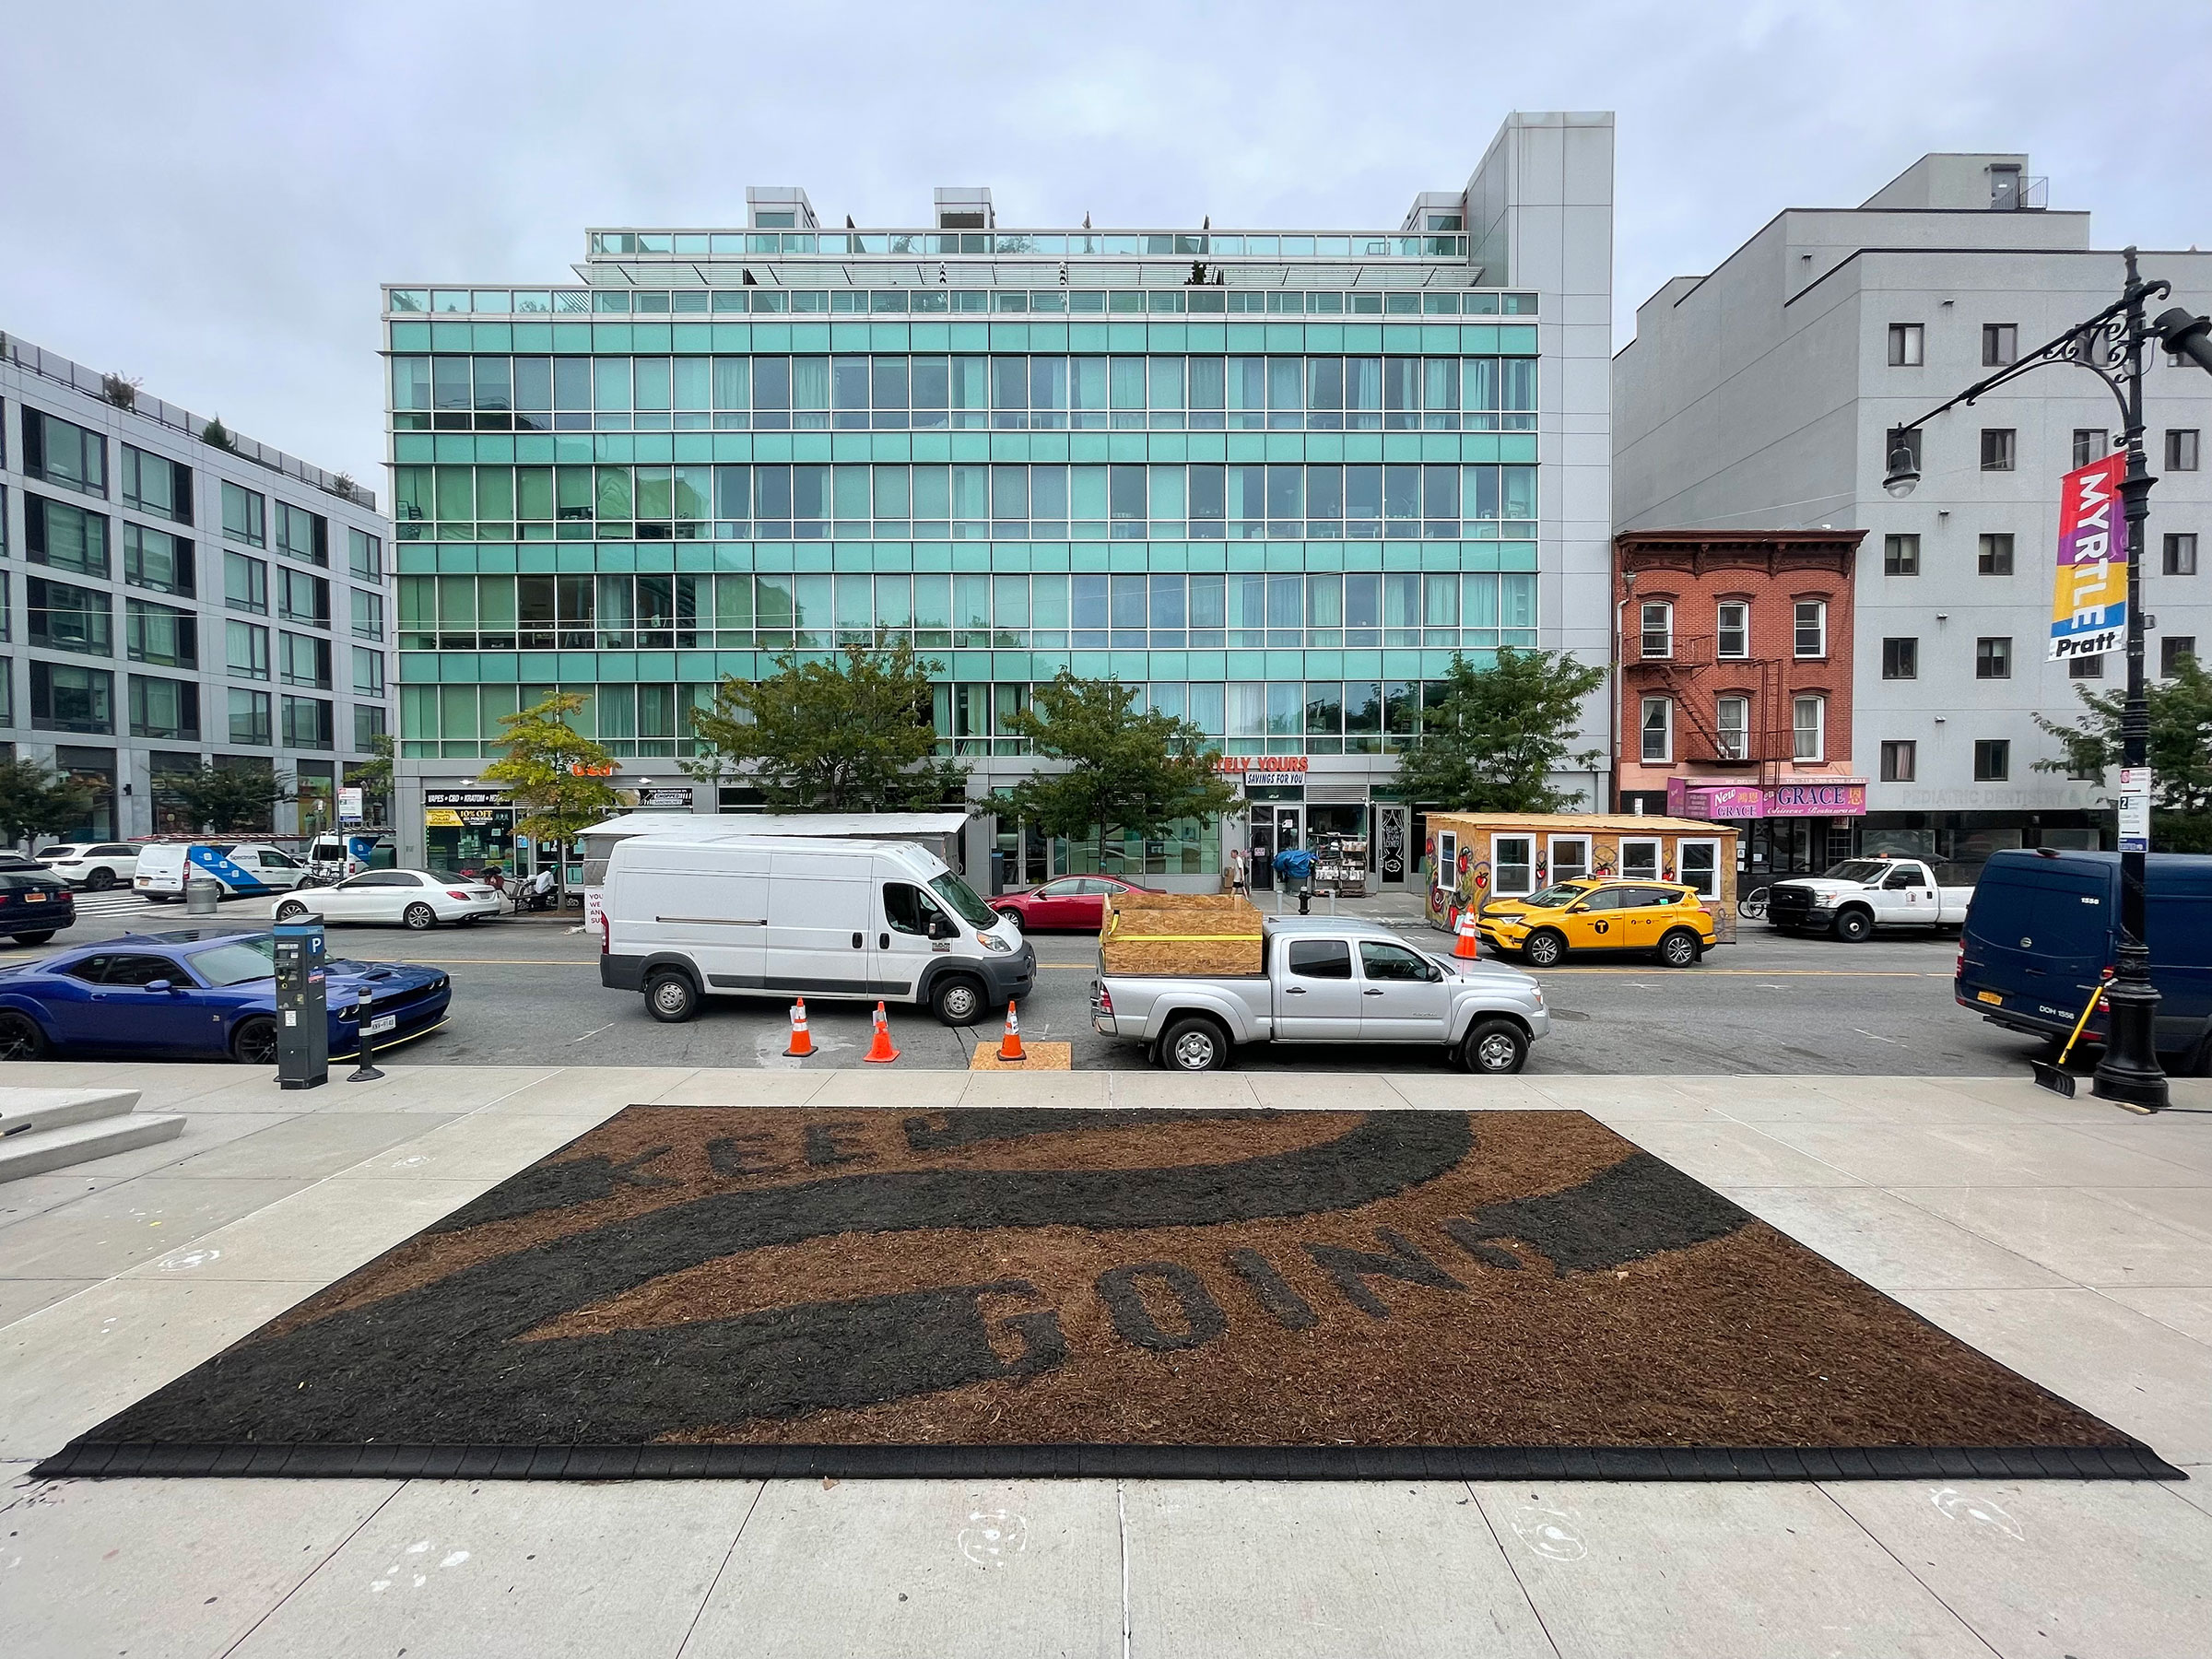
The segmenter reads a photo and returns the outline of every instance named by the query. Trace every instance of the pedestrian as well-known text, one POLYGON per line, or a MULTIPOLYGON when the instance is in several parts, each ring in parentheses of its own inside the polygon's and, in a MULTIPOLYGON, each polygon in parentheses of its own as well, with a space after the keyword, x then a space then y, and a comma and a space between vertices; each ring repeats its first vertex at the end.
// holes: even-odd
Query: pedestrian
POLYGON ((1248 896, 1247 858, 1242 848, 1232 848, 1230 867, 1230 890, 1232 896, 1248 896))

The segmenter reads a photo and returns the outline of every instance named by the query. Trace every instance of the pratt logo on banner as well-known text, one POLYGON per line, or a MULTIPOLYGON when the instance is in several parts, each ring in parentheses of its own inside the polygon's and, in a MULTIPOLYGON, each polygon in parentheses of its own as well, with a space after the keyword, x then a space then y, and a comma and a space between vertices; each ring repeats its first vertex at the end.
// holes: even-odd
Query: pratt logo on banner
POLYGON ((2126 464, 2125 453, 2115 453, 2065 475, 2063 484, 2049 661, 2056 661, 2104 654, 2123 649, 2127 623, 2127 550, 2116 491, 2126 464))

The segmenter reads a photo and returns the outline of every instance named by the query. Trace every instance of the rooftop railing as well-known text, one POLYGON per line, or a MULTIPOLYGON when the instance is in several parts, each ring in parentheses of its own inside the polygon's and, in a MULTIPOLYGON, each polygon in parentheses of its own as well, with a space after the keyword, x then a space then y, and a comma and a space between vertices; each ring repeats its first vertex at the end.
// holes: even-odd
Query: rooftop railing
POLYGON ((971 256, 1228 258, 1465 258, 1468 238, 1461 234, 1337 232, 898 230, 872 231, 693 230, 590 230, 587 248, 591 258, 700 258, 792 255, 927 257, 971 256))

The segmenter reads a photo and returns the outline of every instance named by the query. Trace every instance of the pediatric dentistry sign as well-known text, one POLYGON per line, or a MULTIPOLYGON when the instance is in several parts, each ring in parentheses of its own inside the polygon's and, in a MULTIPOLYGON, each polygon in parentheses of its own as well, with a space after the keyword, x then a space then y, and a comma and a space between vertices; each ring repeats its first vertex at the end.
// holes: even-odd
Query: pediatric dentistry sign
POLYGON ((2100 655, 2123 649, 2127 623, 2127 547, 2117 490, 2126 462, 2125 453, 2115 453, 2065 475, 2063 484, 2049 661, 2100 655))

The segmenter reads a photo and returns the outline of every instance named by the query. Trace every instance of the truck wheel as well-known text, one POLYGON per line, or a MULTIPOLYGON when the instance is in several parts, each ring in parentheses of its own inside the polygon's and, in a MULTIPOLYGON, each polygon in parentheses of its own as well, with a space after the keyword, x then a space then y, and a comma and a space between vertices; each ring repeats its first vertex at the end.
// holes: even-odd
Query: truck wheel
POLYGON ((1657 954, 1661 963, 1673 968, 1688 968, 1698 964, 1700 953, 1700 940, 1691 929, 1677 928, 1668 932, 1661 940, 1657 954))
POLYGON ((698 994, 689 978, 680 971, 664 971, 651 977, 645 987, 645 999, 648 1010, 655 1020, 665 1023, 680 1023, 692 1019, 698 1011, 698 994))
POLYGON ((1461 1051, 1465 1070, 1481 1075, 1515 1075, 1523 1069, 1527 1054, 1528 1038, 1515 1023, 1500 1018, 1477 1022, 1466 1035, 1461 1051))
POLYGON ((1533 966, 1548 967, 1556 965, 1567 953, 1565 939, 1556 932, 1545 930, 1533 934, 1525 942, 1522 949, 1524 959, 1533 966))
POLYGON ((986 1006, 984 991, 978 982, 964 976, 941 978, 931 993, 931 1009, 941 1024, 948 1027, 961 1027, 972 1024, 986 1006))
POLYGON ((1833 925, 1834 935, 1840 940, 1849 943, 1863 943, 1872 935, 1874 929, 1871 916, 1864 911, 1854 909, 1846 911, 1838 915, 1833 925))
POLYGON ((1227 1069, 1230 1046, 1223 1030, 1212 1019, 1194 1016, 1176 1020, 1164 1033, 1160 1045, 1160 1062, 1166 1069, 1194 1073, 1227 1069))

